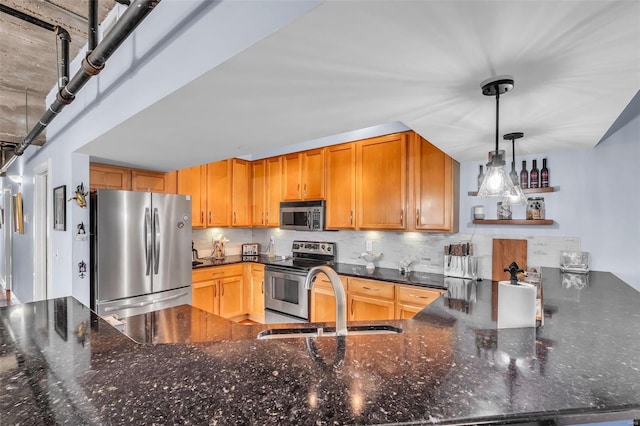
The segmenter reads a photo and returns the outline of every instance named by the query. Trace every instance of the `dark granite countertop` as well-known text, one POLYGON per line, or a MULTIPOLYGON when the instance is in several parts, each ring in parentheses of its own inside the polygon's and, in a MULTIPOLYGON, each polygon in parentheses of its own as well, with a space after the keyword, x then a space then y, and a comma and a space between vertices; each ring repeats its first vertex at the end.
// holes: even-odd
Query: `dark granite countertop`
MULTIPOLYGON (((364 265, 349 264, 343 263, 337 263, 331 266, 341 275, 364 278, 382 281, 443 289, 448 287, 447 279, 441 274, 414 271, 406 275, 401 275, 397 269, 376 267, 373 272, 368 272, 364 265)), ((202 263, 193 267, 193 269, 200 269, 217 266, 229 265, 238 263, 249 262, 278 265, 283 256, 279 256, 274 259, 269 259, 266 255, 252 256, 231 255, 227 256, 223 259, 212 259, 206 258, 198 260, 202 263)))
POLYGON ((563 275, 557 269, 543 268, 546 323, 538 329, 495 329, 495 282, 466 282, 463 289, 453 288, 410 320, 383 322, 404 329, 399 335, 349 335, 343 338, 328 337, 256 340, 257 333, 268 326, 247 326, 230 322, 187 305, 127 319, 128 334, 148 344, 137 344, 71 297, 0 308, 0 418, 3 424, 369 424, 468 423, 534 421, 563 417, 577 422, 640 417, 640 293, 608 272, 592 272, 586 277, 563 275))

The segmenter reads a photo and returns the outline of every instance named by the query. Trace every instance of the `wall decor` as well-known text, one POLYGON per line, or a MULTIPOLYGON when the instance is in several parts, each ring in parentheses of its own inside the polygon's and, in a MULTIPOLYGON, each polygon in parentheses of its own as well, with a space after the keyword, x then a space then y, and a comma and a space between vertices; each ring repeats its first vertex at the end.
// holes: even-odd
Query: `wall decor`
POLYGON ((80 278, 83 279, 85 278, 87 270, 87 265, 84 261, 80 261, 78 265, 78 273, 80 278))
POLYGON ((66 231, 66 184, 55 188, 54 187, 53 194, 54 226, 53 225, 54 230, 66 231))
POLYGON ((78 204, 81 208, 85 208, 87 206, 86 197, 89 193, 85 189, 84 185, 81 181, 81 184, 76 187, 75 196, 69 199, 69 201, 73 200, 75 199, 78 204))
POLYGON ((24 232, 23 212, 22 207, 22 196, 20 192, 19 192, 13 196, 13 216, 14 232, 21 234, 25 233, 24 232))

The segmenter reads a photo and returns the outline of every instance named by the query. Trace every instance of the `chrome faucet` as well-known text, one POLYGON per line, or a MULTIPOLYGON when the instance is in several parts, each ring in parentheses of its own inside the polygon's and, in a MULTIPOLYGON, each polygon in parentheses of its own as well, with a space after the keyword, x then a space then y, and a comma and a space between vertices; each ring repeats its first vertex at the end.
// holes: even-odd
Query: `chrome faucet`
POLYGON ((336 336, 343 336, 347 335, 346 316, 346 295, 341 280, 335 271, 331 267, 324 265, 311 268, 308 273, 305 282, 305 289, 310 290, 315 280, 316 276, 320 273, 324 273, 328 277, 333 288, 336 302, 336 336))

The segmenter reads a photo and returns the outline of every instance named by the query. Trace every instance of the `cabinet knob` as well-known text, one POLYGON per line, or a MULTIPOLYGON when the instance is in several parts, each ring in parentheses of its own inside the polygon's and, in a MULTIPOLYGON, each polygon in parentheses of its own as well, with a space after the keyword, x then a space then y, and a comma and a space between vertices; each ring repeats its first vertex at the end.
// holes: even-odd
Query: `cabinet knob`
POLYGON ((297 187, 297 196, 300 197, 300 184, 298 184, 297 187))
POLYGON ((233 224, 236 224, 236 213, 234 210, 233 215, 233 224))
POLYGON ((201 218, 200 222, 203 224, 204 224, 204 213, 205 212, 201 211, 201 218))
POLYGON ((209 211, 209 220, 208 218, 209 222, 210 224, 212 220, 211 211, 209 211))
POLYGON ((353 210, 350 210, 350 224, 353 225, 353 210))
POLYGON ((304 184, 304 195, 306 198, 307 194, 307 186, 308 185, 304 184))
POLYGON ((416 209, 416 226, 419 226, 420 224, 420 216, 419 209, 416 209))
POLYGON ((400 216, 400 224, 403 224, 404 218, 404 211, 405 210, 401 209, 400 216))

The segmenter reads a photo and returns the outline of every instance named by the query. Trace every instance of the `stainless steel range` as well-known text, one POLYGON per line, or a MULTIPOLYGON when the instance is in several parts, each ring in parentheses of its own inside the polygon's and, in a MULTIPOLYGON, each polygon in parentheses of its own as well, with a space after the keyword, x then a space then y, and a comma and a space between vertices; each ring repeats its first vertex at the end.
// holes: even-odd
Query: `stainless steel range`
POLYGON ((320 265, 333 265, 336 258, 336 243, 332 242, 310 241, 294 241, 292 245, 292 259, 279 261, 265 265, 265 320, 266 324, 279 323, 308 322, 310 316, 309 309, 310 291, 305 288, 304 283, 308 272, 312 267, 320 265))

